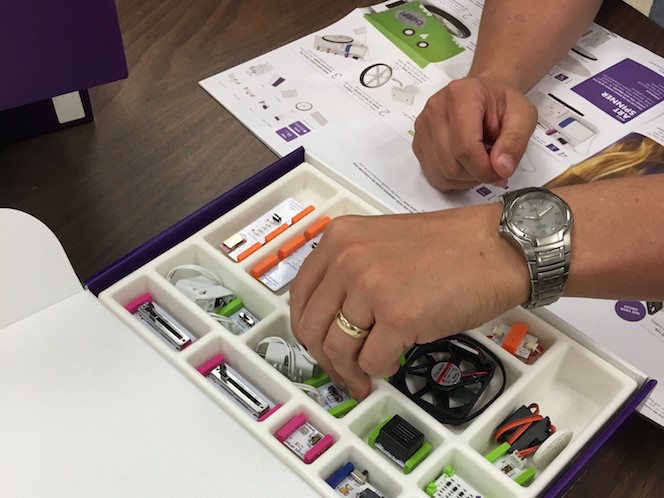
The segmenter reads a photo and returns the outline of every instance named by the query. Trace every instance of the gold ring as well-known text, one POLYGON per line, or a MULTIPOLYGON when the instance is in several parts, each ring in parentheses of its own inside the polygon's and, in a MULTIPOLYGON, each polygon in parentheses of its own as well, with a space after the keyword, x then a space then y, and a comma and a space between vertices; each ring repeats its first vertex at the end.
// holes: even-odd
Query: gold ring
POLYGON ((361 339, 365 337, 369 334, 371 327, 368 329, 363 329, 351 323, 343 314, 340 307, 336 315, 336 322, 339 327, 343 332, 352 337, 357 339, 361 339))

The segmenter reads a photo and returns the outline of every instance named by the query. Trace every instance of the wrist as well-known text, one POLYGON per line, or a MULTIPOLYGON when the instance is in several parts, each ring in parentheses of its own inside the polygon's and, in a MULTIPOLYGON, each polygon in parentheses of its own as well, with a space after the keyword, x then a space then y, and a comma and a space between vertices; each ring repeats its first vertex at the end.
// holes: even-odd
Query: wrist
POLYGON ((495 313, 500 314, 529 300, 531 293, 530 276, 527 263, 524 255, 504 238, 500 234, 498 229, 502 213, 502 206, 497 202, 492 204, 462 208, 476 211, 467 213, 467 217, 476 221, 477 244, 481 249, 478 255, 485 260, 483 265, 486 270, 487 283, 494 291, 497 307, 495 313))
POLYGON ((500 203, 490 204, 491 212, 491 217, 488 225, 496 252, 498 259, 499 269, 496 273, 499 279, 498 285, 502 284, 502 291, 508 299, 507 305, 508 309, 522 304, 530 299, 531 293, 531 284, 530 275, 527 262, 523 253, 509 242, 500 234, 499 229, 500 221, 502 213, 502 206, 500 203))
POLYGON ((531 88, 529 82, 524 80, 518 76, 517 72, 504 71, 496 68, 483 69, 472 67, 471 68, 467 75, 467 78, 472 78, 500 86, 523 95, 531 88))

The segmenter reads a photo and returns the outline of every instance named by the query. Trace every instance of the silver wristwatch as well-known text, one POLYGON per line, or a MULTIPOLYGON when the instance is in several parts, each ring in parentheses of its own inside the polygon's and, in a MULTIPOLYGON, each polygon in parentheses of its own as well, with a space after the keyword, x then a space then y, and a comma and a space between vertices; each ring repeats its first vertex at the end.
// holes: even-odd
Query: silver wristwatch
POLYGON ((522 305, 527 308, 533 308, 553 303, 561 296, 567 279, 570 263, 572 213, 567 203, 549 190, 542 188, 527 188, 506 193, 501 197, 503 211, 499 227, 500 234, 524 253, 530 274, 531 292, 530 299, 522 305))

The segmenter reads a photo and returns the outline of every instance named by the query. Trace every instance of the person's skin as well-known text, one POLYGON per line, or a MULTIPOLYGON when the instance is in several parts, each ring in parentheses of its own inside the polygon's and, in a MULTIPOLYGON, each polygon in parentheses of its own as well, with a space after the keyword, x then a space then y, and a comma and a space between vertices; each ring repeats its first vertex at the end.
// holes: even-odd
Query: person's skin
POLYGON ((485 3, 478 37, 477 48, 471 68, 466 78, 454 81, 430 98, 416 122, 413 149, 429 182, 440 191, 467 189, 481 183, 504 183, 513 173, 524 152, 530 136, 536 127, 537 111, 524 96, 569 49, 589 25, 602 2, 598 0, 565 0, 558 2, 534 2, 526 0, 490 0, 485 3), (488 154, 487 146, 493 146, 488 154))
MULTIPOLYGON (((371 375, 386 376, 396 373, 399 357, 408 347, 476 327, 526 301, 529 296, 529 277, 523 254, 501 237, 497 229, 502 209, 497 203, 429 213, 366 217, 344 216, 331 220, 317 249, 307 259, 290 288, 291 326, 296 338, 312 353, 326 373, 359 400, 371 391, 371 375), (353 325, 372 330, 364 340, 345 335, 334 321, 339 308, 353 325)), ((486 1, 472 76, 454 83, 452 91, 442 91, 431 98, 417 125, 414 148, 430 181, 441 190, 465 188, 480 181, 500 181, 511 176, 500 156, 508 154, 516 165, 534 125, 523 94, 570 48, 592 19, 599 3, 595 0, 557 3, 508 0, 486 1), (439 110, 451 108, 464 105, 465 120, 448 129, 450 114, 439 110), (490 154, 485 151, 482 141, 495 142, 490 154), (457 90, 465 97, 455 104, 457 90), (435 109, 443 113, 436 121, 435 109)), ((555 189, 570 205, 574 214, 571 267, 564 295, 571 296, 656 300, 664 299, 664 265, 661 260, 664 243, 664 203, 660 200, 664 187, 664 174, 555 189)))

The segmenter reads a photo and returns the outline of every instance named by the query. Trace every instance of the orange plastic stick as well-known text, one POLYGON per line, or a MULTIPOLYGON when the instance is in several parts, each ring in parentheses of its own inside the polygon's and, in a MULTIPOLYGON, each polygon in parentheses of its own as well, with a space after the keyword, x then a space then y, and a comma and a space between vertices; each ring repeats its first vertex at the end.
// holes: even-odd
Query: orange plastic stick
POLYGON ((528 331, 528 327, 524 324, 516 321, 508 333, 504 341, 502 346, 504 349, 514 355, 521 344, 524 338, 528 331))
POLYGON ((288 227, 288 225, 284 224, 278 227, 274 230, 269 233, 265 236, 265 241, 266 243, 270 241, 285 231, 288 227))
POLYGON ((250 247, 238 255, 237 260, 239 262, 245 259, 259 249, 263 245, 259 242, 256 242, 250 247))
POLYGON ((299 235, 294 239, 282 246, 278 251, 278 256, 280 260, 284 259, 306 243, 306 239, 303 235, 299 235))
POLYGON ((326 225, 331 221, 330 217, 326 216, 319 220, 309 227, 304 233, 306 240, 310 240, 323 231, 326 225))
POLYGON ((273 254, 264 259, 256 265, 250 270, 250 274, 257 279, 264 273, 269 269, 279 263, 279 259, 277 255, 273 254))
POLYGON ((297 214, 293 216, 291 224, 294 224, 301 220, 303 217, 312 212, 315 208, 313 205, 309 205, 297 214))

